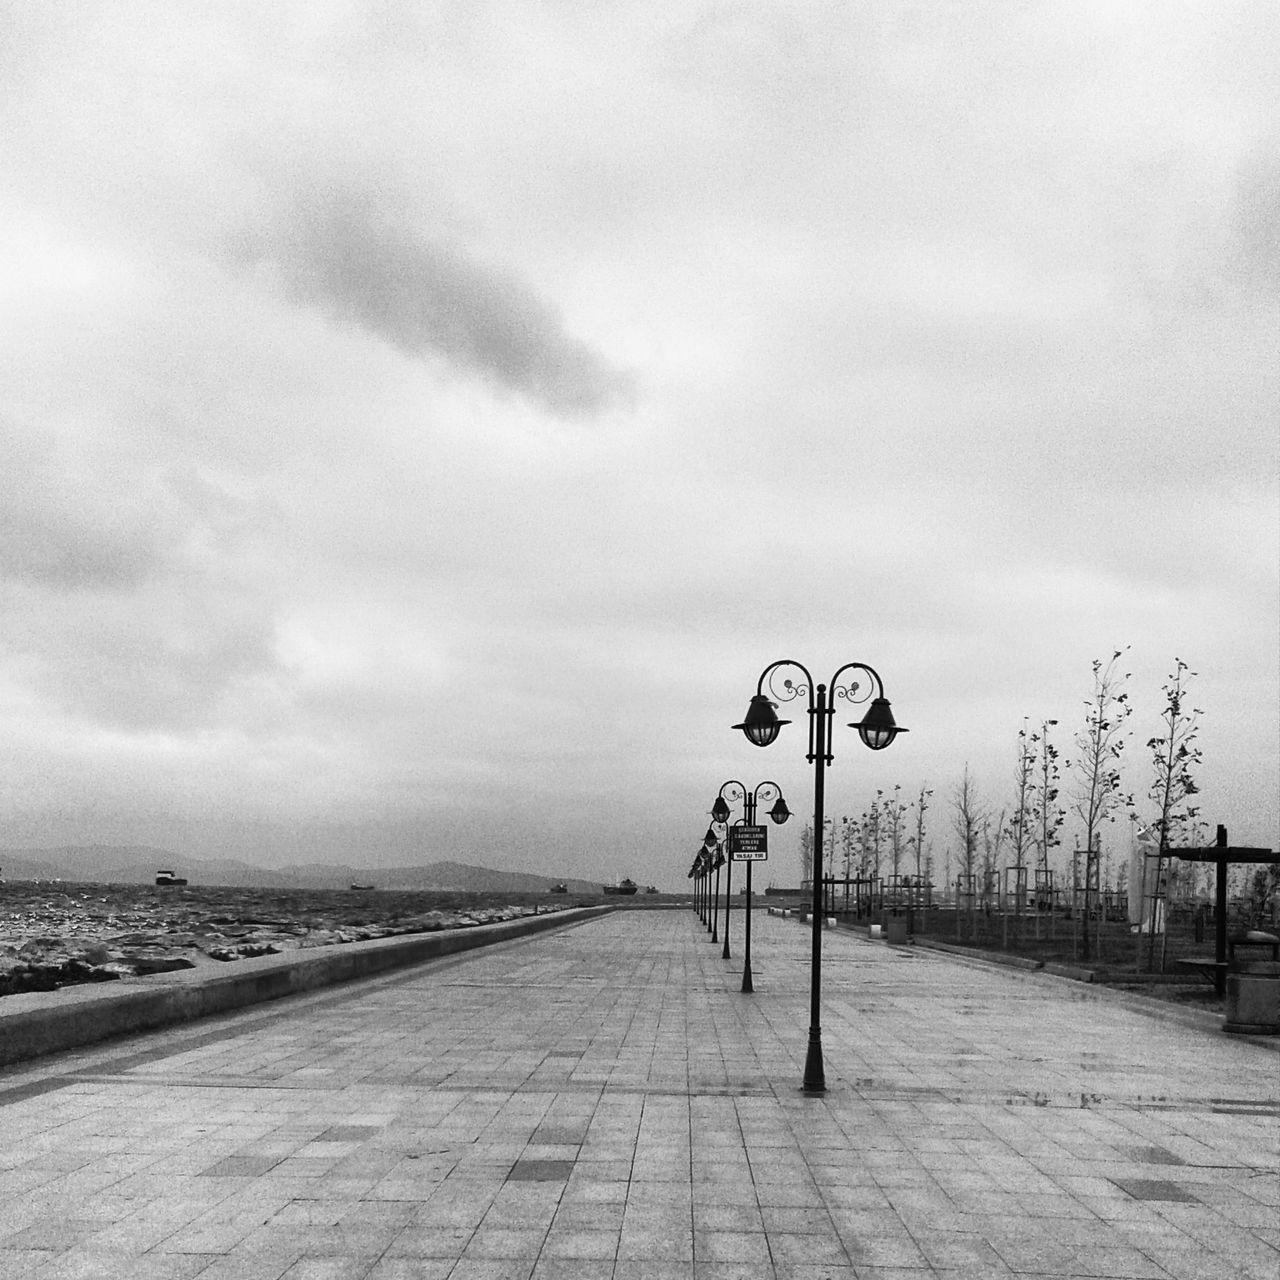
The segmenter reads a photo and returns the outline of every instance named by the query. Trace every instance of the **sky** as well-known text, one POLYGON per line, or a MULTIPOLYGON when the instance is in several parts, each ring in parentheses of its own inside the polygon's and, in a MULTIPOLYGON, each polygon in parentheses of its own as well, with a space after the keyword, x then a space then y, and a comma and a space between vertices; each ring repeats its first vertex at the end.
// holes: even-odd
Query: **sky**
POLYGON ((826 813, 858 814, 879 791, 933 789, 927 835, 939 864, 953 843, 953 794, 965 770, 993 815, 1011 804, 1019 729, 1050 720, 1064 760, 1083 724, 1094 662, 1122 649, 1133 713, 1122 768, 1144 822, 1164 683, 1179 658, 1195 672, 1201 816, 1237 843, 1280 848, 1280 10, 1272 3, 1029 2, 576 4, 561 0, 10 3, 0 18, 0 845, 147 844, 195 857, 385 867, 442 860, 682 890, 721 783, 777 781, 797 819, 773 832, 766 882, 795 883, 800 830, 814 803, 802 708, 766 750, 735 732, 766 665, 793 658, 822 683, 850 661, 874 668, 907 734, 875 754, 837 717, 826 813))

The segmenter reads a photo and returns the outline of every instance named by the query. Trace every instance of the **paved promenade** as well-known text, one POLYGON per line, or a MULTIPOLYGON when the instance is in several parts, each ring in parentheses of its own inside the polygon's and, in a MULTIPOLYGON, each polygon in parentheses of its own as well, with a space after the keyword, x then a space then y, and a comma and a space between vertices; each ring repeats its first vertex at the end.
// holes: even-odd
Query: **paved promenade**
POLYGON ((754 914, 754 996, 740 994, 740 913, 730 962, 689 910, 633 912, 204 1022, 0 1071, 0 1275, 7 1280, 529 1280, 755 1280, 872 1280, 1016 1276, 1276 1279, 1280 1276, 1280 1053, 1277 1046, 1146 1014, 1063 980, 988 967, 828 932, 823 973, 827 1094, 808 1098, 799 1090, 806 1047, 809 931, 795 922, 754 914))

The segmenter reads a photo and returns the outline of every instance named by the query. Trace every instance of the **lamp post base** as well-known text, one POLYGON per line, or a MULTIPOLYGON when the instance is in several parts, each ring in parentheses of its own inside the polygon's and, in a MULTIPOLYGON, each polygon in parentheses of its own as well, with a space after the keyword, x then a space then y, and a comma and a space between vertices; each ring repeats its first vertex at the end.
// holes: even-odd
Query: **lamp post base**
POLYGON ((753 979, 751 971, 749 967, 745 967, 742 978, 741 993, 754 993, 753 979))
POLYGON ((810 1027, 809 1038, 802 1090, 809 1094, 822 1093, 826 1091, 820 1028, 810 1027))

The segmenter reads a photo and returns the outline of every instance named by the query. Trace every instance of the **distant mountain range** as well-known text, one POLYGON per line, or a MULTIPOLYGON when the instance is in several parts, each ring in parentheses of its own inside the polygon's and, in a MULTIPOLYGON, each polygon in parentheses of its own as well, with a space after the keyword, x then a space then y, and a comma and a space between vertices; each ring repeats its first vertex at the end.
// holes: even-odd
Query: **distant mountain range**
POLYGON ((234 859, 202 860, 147 846, 88 845, 53 848, 0 848, 0 877, 10 880, 60 880, 78 882, 138 884, 154 882, 157 870, 170 870, 193 885, 257 888, 346 888, 355 883, 391 890, 445 890, 493 893, 544 892, 562 882, 570 893, 600 893, 600 882, 497 870, 444 861, 409 867, 371 869, 335 864, 308 864, 268 870, 234 859))

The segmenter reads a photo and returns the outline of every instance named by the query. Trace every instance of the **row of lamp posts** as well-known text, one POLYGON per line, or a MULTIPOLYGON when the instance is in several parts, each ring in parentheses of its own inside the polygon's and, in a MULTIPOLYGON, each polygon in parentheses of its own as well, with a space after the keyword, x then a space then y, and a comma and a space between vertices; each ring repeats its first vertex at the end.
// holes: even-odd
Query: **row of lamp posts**
MULTIPOLYGON (((880 676, 868 665, 855 662, 842 665, 827 684, 816 683, 801 663, 786 658, 772 663, 762 671, 744 721, 736 726, 755 745, 767 748, 790 721, 777 718, 776 709, 783 702, 805 699, 809 723, 807 761, 814 766, 814 791, 811 925, 810 1024, 802 1090, 811 1094, 825 1092, 825 1074, 821 1040, 821 944, 824 905, 821 866, 821 848, 825 817, 825 768, 834 758, 830 748, 835 707, 842 700, 856 706, 870 702, 861 720, 850 724, 870 750, 883 750, 905 729, 896 725, 880 676)), ((719 869, 725 863, 723 845, 715 826, 726 830, 731 805, 742 799, 745 813, 738 823, 754 825, 758 803, 776 800, 769 817, 777 824, 791 816, 779 787, 773 782, 760 783, 752 792, 737 780, 724 783, 712 809, 713 821, 692 870, 703 916, 715 940, 716 916, 714 900, 708 900, 714 871, 718 898, 719 869)), ((751 861, 747 861, 747 906, 742 992, 754 991, 750 965, 750 891, 751 861)), ((729 910, 732 862, 730 857, 725 905, 723 957, 729 958, 729 910)))
MULTIPOLYGON (((752 791, 735 779, 722 784, 711 810, 712 823, 708 828, 689 875, 699 875, 705 883, 710 920, 708 925, 713 941, 717 941, 720 868, 727 865, 723 931, 723 959, 731 959, 730 928, 732 897, 733 838, 729 822, 732 806, 742 801, 744 814, 733 823, 734 827, 755 826, 758 805, 774 800, 768 816, 776 825, 786 822, 791 814, 778 784, 771 781, 762 782, 752 791)), ((747 993, 754 992, 751 952, 752 859, 746 858, 744 961, 741 991, 747 993)))

